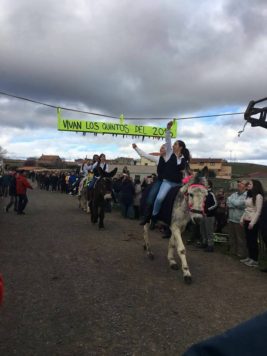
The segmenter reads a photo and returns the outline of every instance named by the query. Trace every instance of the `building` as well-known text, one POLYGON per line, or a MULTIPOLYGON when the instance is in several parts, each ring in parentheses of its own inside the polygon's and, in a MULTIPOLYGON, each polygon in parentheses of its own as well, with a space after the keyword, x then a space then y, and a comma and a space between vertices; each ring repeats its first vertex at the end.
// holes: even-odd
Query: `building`
POLYGON ((205 167, 207 167, 209 171, 213 171, 215 174, 217 178, 227 179, 231 179, 232 173, 232 168, 226 161, 222 159, 212 158, 192 158, 190 162, 190 168, 195 172, 201 170, 205 167))
POLYGON ((25 162, 26 161, 22 159, 18 159, 4 158, 3 161, 3 169, 4 171, 13 170, 21 167, 24 166, 25 162))
MULTIPOLYGON (((190 168, 195 172, 197 172, 205 167, 207 167, 209 171, 213 171, 217 178, 227 179, 231 179, 232 173, 232 168, 229 164, 228 166, 227 161, 226 161, 222 159, 210 158, 192 158, 190 162, 190 168)), ((147 159, 143 157, 141 157, 140 164, 142 166, 156 166, 156 162, 152 162, 147 159)), ((158 156, 161 154, 158 152, 153 152, 155 153, 150 153, 150 155, 158 156)))
MULTIPOLYGON (((156 173, 156 165, 152 166, 146 165, 148 166, 142 165, 133 165, 129 166, 129 164, 127 167, 130 173, 130 176, 133 180, 135 177, 139 177, 141 180, 150 175, 154 173, 155 175, 156 173)), ((112 164, 109 164, 109 169, 110 171, 116 168, 118 169, 117 173, 118 175, 122 174, 123 168, 126 166, 117 164, 116 165, 112 164)))
POLYGON ((107 159, 107 162, 112 165, 114 164, 114 165, 118 164, 116 165, 122 165, 129 166, 136 165, 138 160, 132 159, 134 158, 122 157, 117 157, 119 158, 111 159, 107 159))
POLYGON ((63 168, 64 164, 63 165, 63 160, 57 155, 45 155, 41 154, 43 155, 38 159, 38 166, 42 167, 51 168, 63 168))

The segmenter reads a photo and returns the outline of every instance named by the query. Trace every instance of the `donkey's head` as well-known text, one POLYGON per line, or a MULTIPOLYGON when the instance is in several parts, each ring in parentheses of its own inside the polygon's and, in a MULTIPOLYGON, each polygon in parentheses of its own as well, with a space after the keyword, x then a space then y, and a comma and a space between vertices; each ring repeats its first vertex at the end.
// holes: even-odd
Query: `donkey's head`
POLYGON ((192 177, 180 190, 180 192, 184 193, 186 201, 187 201, 189 212, 191 220, 195 223, 199 222, 203 217, 205 214, 204 210, 204 206, 207 194, 207 189, 205 185, 205 181, 203 180, 204 181, 199 180, 199 177, 192 177))
POLYGON ((110 172, 106 172, 99 168, 100 177, 97 181, 95 186, 95 190, 99 195, 106 196, 107 193, 111 193, 112 189, 112 177, 116 174, 117 170, 117 168, 116 168, 110 172))

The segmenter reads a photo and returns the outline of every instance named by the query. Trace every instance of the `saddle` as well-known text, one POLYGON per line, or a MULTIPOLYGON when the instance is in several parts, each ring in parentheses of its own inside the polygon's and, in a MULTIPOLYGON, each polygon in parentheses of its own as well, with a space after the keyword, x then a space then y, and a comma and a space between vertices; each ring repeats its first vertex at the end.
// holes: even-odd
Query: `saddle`
MULTIPOLYGON (((174 202, 178 193, 180 189, 180 187, 174 187, 170 189, 170 190, 167 194, 162 204, 161 209, 159 213, 156 218, 161 221, 167 225, 171 224, 172 213, 174 202)), ((150 184, 150 185, 146 187, 142 193, 142 195, 140 203, 140 211, 141 215, 144 215, 146 210, 147 200, 151 188, 153 184, 150 184)))
POLYGON ((170 189, 170 190, 167 194, 163 202, 159 213, 157 216, 157 218, 158 220, 163 222, 169 226, 171 225, 172 214, 174 202, 179 191, 181 187, 174 187, 170 189))

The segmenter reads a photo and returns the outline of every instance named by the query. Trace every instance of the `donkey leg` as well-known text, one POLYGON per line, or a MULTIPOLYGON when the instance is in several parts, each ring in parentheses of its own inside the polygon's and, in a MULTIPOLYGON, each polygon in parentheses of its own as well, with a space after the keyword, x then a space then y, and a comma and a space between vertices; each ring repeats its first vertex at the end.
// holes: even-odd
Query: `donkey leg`
POLYGON ((171 230, 172 228, 172 231, 177 249, 177 252, 179 257, 181 261, 183 275, 185 283, 190 284, 192 280, 190 271, 189 270, 189 269, 186 258, 186 252, 185 247, 183 243, 181 235, 181 231, 179 227, 175 224, 173 224, 171 230))
POLYGON ((86 199, 85 204, 86 211, 89 215, 90 212, 90 208, 88 199, 87 201, 86 199))
POLYGON ((168 258, 169 264, 172 269, 177 270, 179 269, 178 265, 174 257, 174 253, 176 246, 174 236, 172 233, 170 240, 169 239, 168 252, 168 258))
POLYGON ((149 257, 152 261, 154 258, 154 254, 152 253, 149 241, 149 232, 148 234, 149 228, 149 223, 146 223, 144 226, 144 242, 145 242, 144 246, 144 250, 146 250, 148 258, 149 257))
POLYGON ((99 215, 98 213, 99 219, 99 223, 98 225, 99 229, 104 228, 104 207, 102 204, 99 208, 99 215))
POLYGON ((97 221, 97 216, 96 207, 93 201, 91 201, 90 204, 91 217, 91 221, 94 225, 97 221))

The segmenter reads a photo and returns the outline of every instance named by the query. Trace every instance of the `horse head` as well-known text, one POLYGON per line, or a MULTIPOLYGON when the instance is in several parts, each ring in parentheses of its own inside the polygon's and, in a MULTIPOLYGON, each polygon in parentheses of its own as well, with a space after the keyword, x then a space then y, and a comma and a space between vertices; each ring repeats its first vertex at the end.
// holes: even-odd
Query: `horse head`
POLYGON ((188 181, 179 191, 184 194, 188 207, 191 220, 195 223, 199 222, 205 215, 204 208, 206 197, 208 193, 207 190, 205 177, 201 177, 197 175, 191 177, 188 181))

